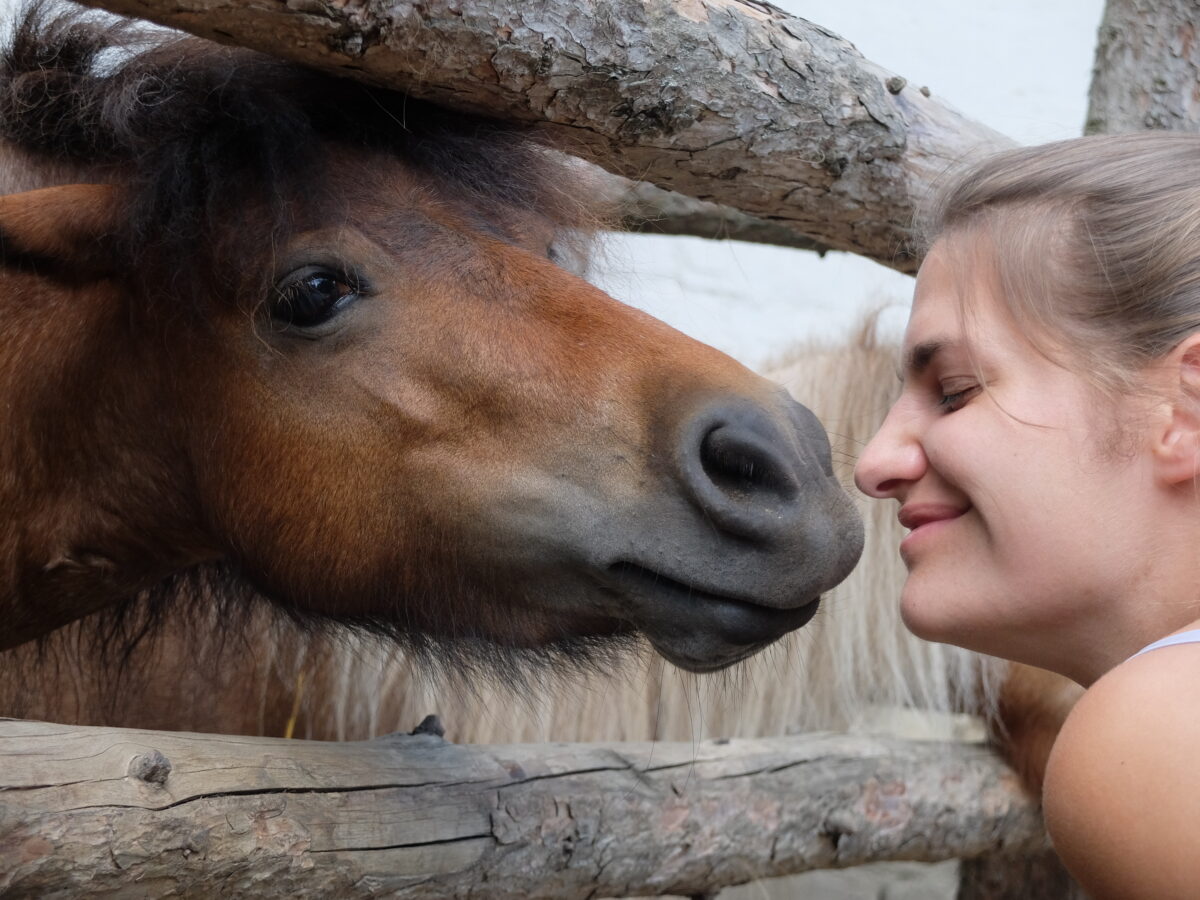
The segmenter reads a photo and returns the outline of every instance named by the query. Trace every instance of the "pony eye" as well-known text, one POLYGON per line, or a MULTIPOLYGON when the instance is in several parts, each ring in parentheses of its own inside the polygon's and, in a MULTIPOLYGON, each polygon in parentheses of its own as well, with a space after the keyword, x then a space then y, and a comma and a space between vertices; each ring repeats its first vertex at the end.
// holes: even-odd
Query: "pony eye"
POLYGON ((360 289, 349 277, 324 268, 310 265, 287 276, 276 286, 271 305, 272 318, 285 326, 303 328, 314 327, 330 320, 343 308, 359 295, 360 289))

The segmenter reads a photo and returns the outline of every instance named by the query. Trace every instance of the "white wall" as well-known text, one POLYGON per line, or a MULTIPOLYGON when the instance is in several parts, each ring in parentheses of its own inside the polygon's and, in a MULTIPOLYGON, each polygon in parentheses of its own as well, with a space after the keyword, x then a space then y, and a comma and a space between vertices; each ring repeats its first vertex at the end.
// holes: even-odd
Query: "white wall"
MULTIPOLYGON (((852 41, 867 58, 930 90, 965 113, 1026 144, 1077 136, 1082 129, 1095 40, 1104 0, 814 0, 774 0, 776 5, 838 33, 852 41)), ((643 308, 692 335, 754 366, 805 337, 837 337, 868 307, 891 302, 888 325, 899 330, 912 287, 911 279, 855 256, 830 253, 823 260, 810 253, 729 242, 661 236, 621 236, 613 239, 595 279, 615 297, 643 308)))

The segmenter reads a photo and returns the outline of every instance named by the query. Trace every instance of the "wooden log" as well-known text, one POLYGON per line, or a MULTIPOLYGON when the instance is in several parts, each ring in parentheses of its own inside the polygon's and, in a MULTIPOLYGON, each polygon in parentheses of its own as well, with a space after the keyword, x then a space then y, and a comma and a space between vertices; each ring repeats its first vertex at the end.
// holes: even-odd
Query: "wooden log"
POLYGON ((64 893, 247 897, 348 896, 550 898, 704 893, 752 879, 880 860, 923 860, 1040 852, 1045 846, 1038 805, 1021 791, 1016 775, 983 746, 840 736, 812 736, 699 743, 457 746, 431 734, 385 737, 364 743, 330 743, 68 726, 0 719, 0 895, 35 896, 64 893))
POLYGON ((1108 0, 1100 28, 1090 91, 1086 129, 1088 133, 1121 133, 1146 130, 1200 131, 1200 41, 1196 32, 1200 24, 1195 0, 1108 0))
POLYGON ((635 182, 607 173, 597 173, 596 183, 602 191, 609 207, 615 210, 623 228, 628 231, 653 234, 691 236, 717 240, 734 240, 814 251, 823 256, 830 248, 788 226, 747 214, 735 209, 659 188, 647 182, 635 182))
POLYGON ((852 45, 829 31, 754 0, 492 0, 88 0, 96 5, 398 89, 445 105, 545 127, 555 132, 565 148, 619 174, 788 226, 821 245, 859 253, 906 272, 915 270, 911 229, 915 207, 948 167, 983 149, 1009 145, 1008 140, 863 58, 852 45))

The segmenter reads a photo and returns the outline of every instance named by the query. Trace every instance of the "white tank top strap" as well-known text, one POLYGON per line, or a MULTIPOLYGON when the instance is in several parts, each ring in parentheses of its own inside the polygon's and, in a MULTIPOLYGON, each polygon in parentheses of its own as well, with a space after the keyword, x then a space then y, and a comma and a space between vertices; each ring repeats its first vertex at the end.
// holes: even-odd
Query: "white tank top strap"
POLYGON ((1200 629, 1193 629, 1165 637, 1150 644, 1130 657, 1131 659, 1153 650, 1165 647, 1190 643, 1200 643, 1200 629))

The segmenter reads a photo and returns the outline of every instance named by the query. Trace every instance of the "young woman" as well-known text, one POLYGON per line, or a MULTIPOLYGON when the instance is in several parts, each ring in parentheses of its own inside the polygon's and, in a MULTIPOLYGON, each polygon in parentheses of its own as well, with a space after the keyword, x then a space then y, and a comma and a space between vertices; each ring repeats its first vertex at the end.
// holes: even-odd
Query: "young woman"
POLYGON ((1200 898, 1200 423, 1200 136, 1149 134, 1090 138, 1003 153, 951 184, 929 217, 930 246, 919 275, 904 347, 902 395, 860 457, 855 478, 864 493, 899 501, 899 520, 911 530, 899 547, 909 573, 901 598, 903 620, 917 635, 1061 672, 1088 688, 1054 745, 1043 798, 1051 838, 1068 867, 1094 898, 1200 898))

